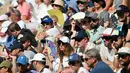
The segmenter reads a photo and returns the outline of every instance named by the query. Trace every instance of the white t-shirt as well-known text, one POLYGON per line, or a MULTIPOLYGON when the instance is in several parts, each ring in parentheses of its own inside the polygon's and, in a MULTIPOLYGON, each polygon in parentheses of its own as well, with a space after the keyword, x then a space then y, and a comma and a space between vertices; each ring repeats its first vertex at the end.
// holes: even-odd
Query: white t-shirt
POLYGON ((25 24, 23 20, 21 20, 16 23, 20 26, 21 30, 23 28, 25 28, 25 24))
MULTIPOLYGON (((53 69, 55 73, 57 70, 58 70, 60 62, 60 58, 57 58, 53 63, 53 69)), ((63 67, 68 67, 69 66, 68 63, 68 57, 63 57, 63 67)))
POLYGON ((84 68, 82 67, 81 66, 78 72, 78 73, 82 73, 82 72, 86 73, 90 73, 84 68))
POLYGON ((104 44, 101 44, 100 49, 100 54, 101 58, 102 56, 106 58, 107 60, 113 62, 114 60, 115 53, 113 49, 109 50, 104 44))
POLYGON ((31 22, 36 22, 41 23, 41 18, 42 18, 47 15, 49 15, 47 12, 47 10, 44 4, 45 3, 43 3, 39 5, 35 5, 34 7, 34 11, 33 9, 32 15, 31 22))
POLYGON ((45 68, 44 68, 43 72, 39 72, 42 73, 52 73, 49 69, 45 68))

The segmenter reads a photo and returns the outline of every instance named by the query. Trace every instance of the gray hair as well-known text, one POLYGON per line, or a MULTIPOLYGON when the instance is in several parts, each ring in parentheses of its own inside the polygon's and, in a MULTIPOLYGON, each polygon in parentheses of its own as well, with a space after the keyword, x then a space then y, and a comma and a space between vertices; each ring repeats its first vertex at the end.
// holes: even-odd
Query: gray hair
POLYGON ((99 50, 95 49, 97 48, 93 48, 91 49, 86 51, 85 54, 86 55, 90 57, 91 58, 96 58, 99 62, 101 59, 100 55, 99 50))

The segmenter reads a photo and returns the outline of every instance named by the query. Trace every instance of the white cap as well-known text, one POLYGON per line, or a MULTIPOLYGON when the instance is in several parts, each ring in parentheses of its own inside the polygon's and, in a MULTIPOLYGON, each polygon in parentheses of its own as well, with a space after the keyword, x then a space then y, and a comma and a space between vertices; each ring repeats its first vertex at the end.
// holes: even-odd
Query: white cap
POLYGON ((83 12, 79 12, 75 14, 71 17, 74 19, 84 19, 85 17, 85 13, 83 12))
POLYGON ((1 32, 4 33, 8 30, 8 27, 11 23, 11 21, 4 21, 1 26, 2 27, 1 32))
POLYGON ((59 40, 63 42, 64 43, 69 43, 70 42, 68 37, 64 36, 59 39, 59 40))
POLYGON ((0 21, 4 20, 8 20, 8 16, 4 14, 0 16, 0 21))
POLYGON ((118 52, 118 54, 126 54, 124 53, 130 54, 130 48, 126 47, 121 47, 118 52))
POLYGON ((108 28, 104 30, 102 35, 105 36, 110 36, 112 33, 112 28, 108 28))
POLYGON ((46 59, 45 55, 42 54, 42 53, 38 53, 34 55, 33 59, 29 60, 32 61, 46 61, 46 59))

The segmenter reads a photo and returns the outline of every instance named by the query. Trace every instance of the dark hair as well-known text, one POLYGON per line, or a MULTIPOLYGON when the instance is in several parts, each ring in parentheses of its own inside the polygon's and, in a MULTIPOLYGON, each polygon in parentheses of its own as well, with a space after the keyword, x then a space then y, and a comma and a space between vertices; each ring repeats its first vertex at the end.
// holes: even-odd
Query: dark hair
POLYGON ((17 23, 13 22, 8 26, 8 30, 6 31, 10 34, 12 33, 10 32, 18 31, 22 30, 21 29, 19 25, 17 23))
POLYGON ((106 2, 103 0, 93 0, 93 2, 95 2, 101 5, 102 8, 105 8, 106 6, 106 2))

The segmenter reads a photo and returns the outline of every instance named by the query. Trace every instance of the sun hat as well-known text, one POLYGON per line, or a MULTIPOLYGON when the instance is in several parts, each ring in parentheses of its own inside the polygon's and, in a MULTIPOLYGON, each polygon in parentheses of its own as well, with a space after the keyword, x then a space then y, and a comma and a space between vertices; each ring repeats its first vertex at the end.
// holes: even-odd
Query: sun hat
POLYGON ((64 2, 61 0, 55 0, 55 2, 51 5, 53 6, 54 5, 58 5, 62 7, 64 7, 64 2))

